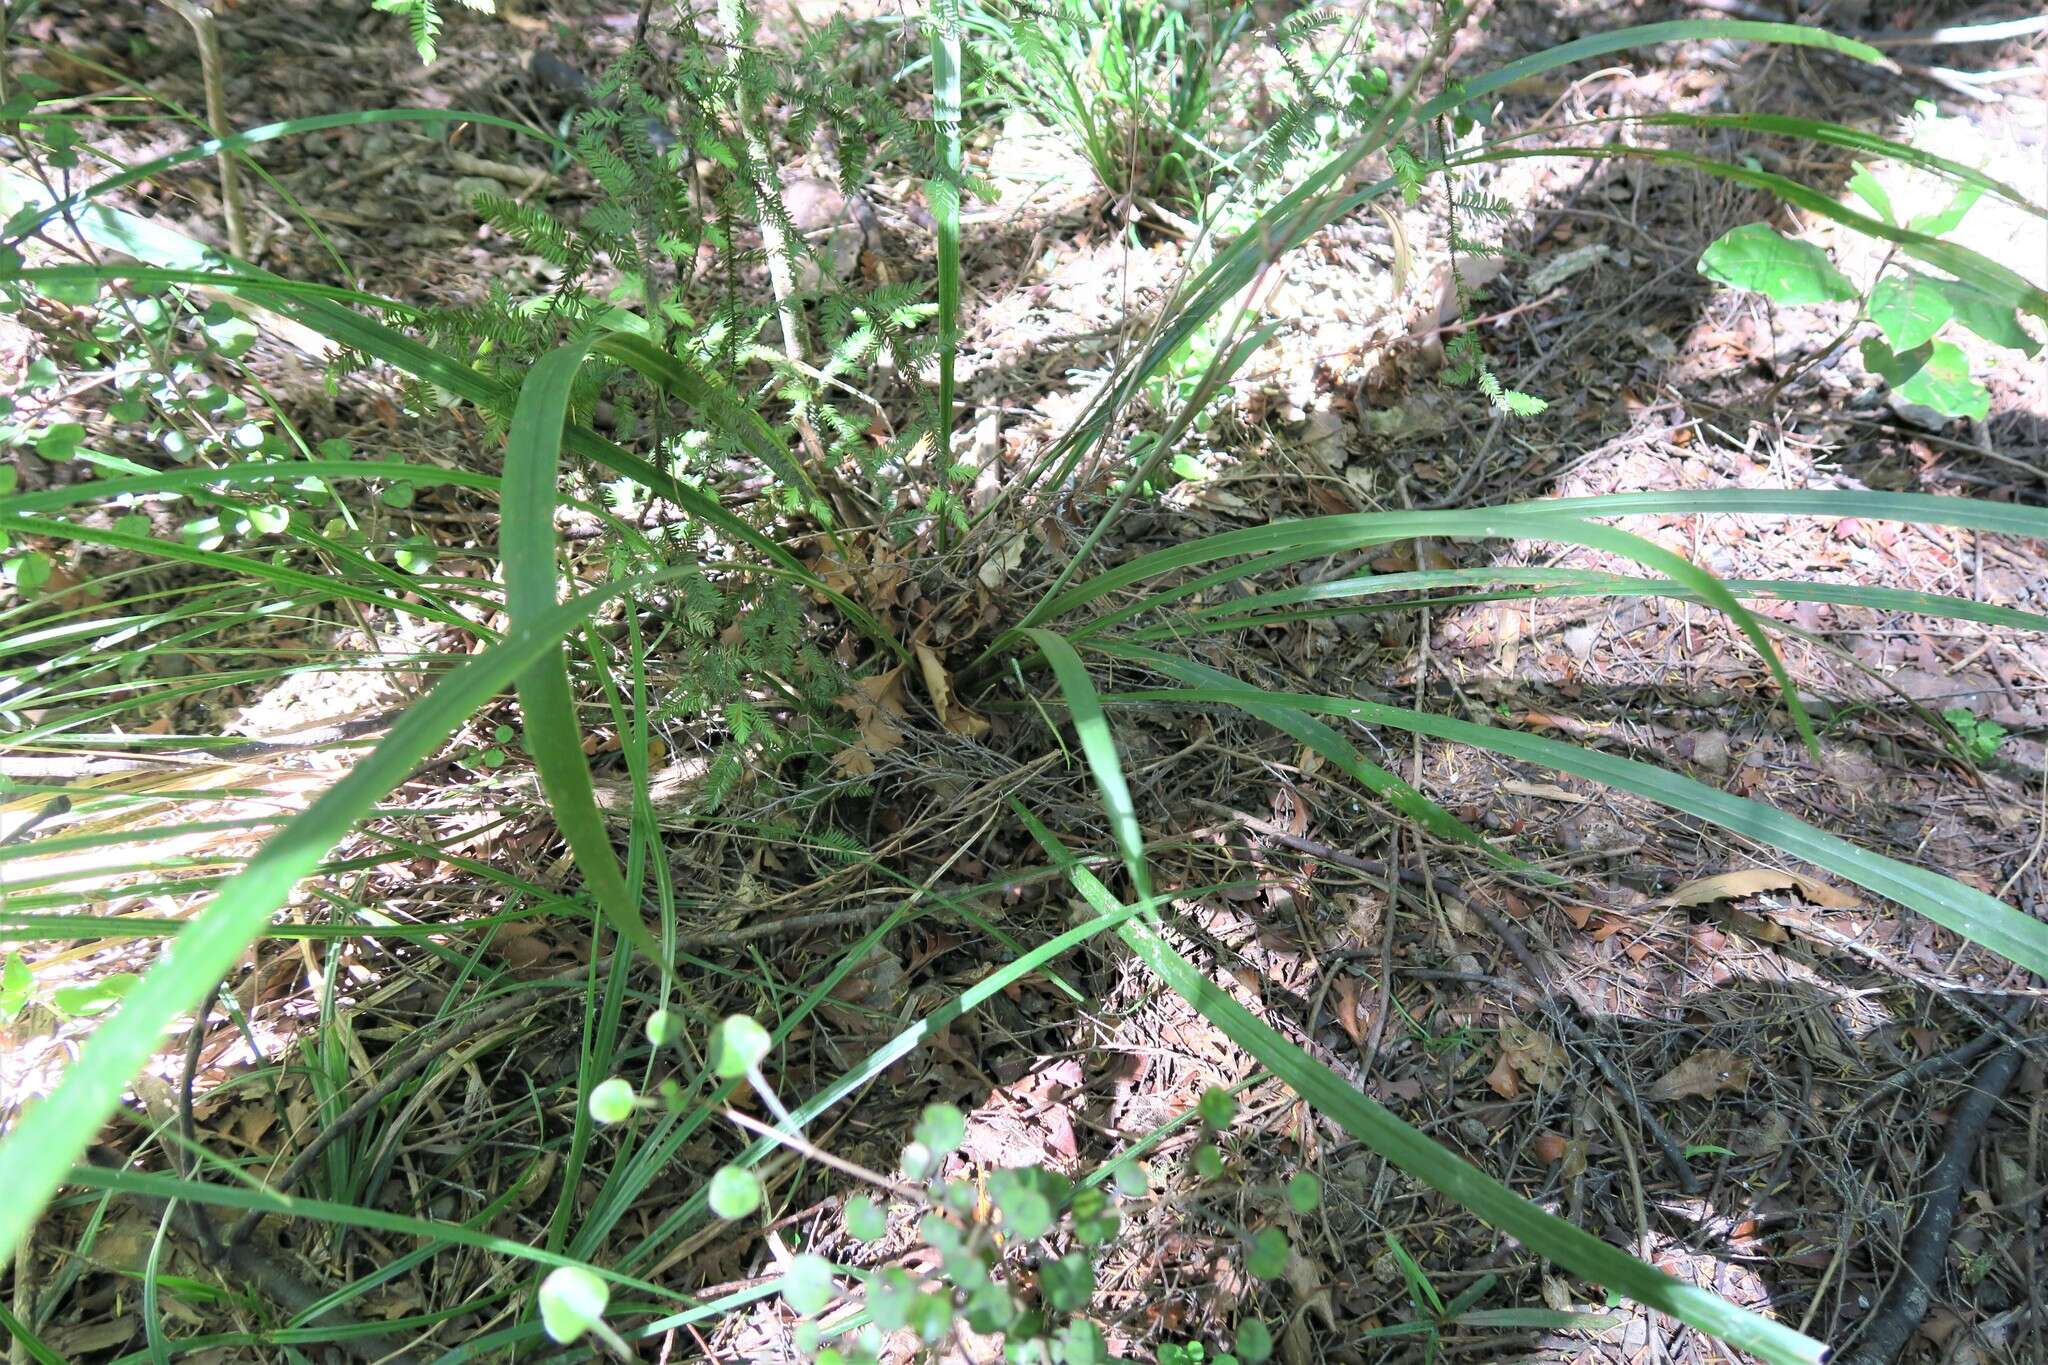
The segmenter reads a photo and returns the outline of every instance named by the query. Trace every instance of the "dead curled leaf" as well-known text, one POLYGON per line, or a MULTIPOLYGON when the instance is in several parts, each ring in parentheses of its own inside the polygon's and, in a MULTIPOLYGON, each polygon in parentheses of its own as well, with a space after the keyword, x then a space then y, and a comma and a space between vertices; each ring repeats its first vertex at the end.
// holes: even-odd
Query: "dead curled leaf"
POLYGON ((1683 884, 1658 904, 1668 907, 1684 907, 1724 900, 1739 900, 1765 891, 1795 890, 1809 903, 1829 909, 1855 909, 1860 903, 1855 897, 1817 878, 1781 869, 1754 868, 1701 878, 1683 884))
POLYGON ((949 677, 939 656, 929 645, 918 643, 914 647, 922 678, 940 723, 949 733, 968 738, 977 738, 990 730, 990 722, 958 702, 953 696, 949 677))
POLYGON ((1543 1090, 1558 1089, 1565 1080, 1567 1057, 1562 1046, 1545 1033, 1516 1021, 1508 1021, 1499 1032, 1500 1059, 1486 1081, 1502 1098, 1513 1098, 1519 1093, 1521 1080, 1525 1080, 1543 1090))
POLYGON ((855 690, 836 698, 834 703, 853 713, 860 729, 857 740, 833 756, 834 767, 849 775, 857 777, 870 775, 876 771, 875 759, 901 746, 904 741, 898 721, 907 714, 908 700, 902 685, 902 667, 898 667, 855 681, 855 690))
POLYGON ((1702 1049, 1681 1062, 1651 1084, 1646 1090, 1647 1098, 1658 1101, 1672 1101, 1692 1097, 1709 1098, 1723 1091, 1740 1091, 1746 1088, 1752 1072, 1752 1060, 1727 1049, 1702 1049))

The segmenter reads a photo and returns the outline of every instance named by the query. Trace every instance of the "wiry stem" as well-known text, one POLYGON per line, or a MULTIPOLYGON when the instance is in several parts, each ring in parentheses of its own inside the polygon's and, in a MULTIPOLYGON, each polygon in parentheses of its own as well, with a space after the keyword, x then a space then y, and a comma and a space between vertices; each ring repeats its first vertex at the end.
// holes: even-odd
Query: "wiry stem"
MULTIPOLYGON (((166 0, 188 24, 194 33, 200 56, 206 104, 207 122, 215 139, 229 136, 223 66, 216 19, 210 8, 194 0, 166 0)), ((249 246, 241 208, 239 169, 232 152, 222 150, 217 157, 224 224, 230 254, 246 261, 249 246)))

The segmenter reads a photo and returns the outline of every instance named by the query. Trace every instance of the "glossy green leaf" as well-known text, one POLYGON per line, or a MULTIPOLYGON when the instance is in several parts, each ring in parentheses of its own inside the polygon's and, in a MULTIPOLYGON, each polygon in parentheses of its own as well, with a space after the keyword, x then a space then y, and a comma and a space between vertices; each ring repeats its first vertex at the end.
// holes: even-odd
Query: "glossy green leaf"
POLYGON ((2017 311, 2011 302, 1999 299, 1974 286, 1953 280, 1941 280, 1936 284, 1945 296, 1958 323, 1981 338, 1997 345, 2017 350, 2030 357, 2039 352, 2041 344, 2020 322, 2017 311))
POLYGON ((1939 282, 1912 271, 1895 271, 1886 274, 1873 289, 1867 308, 1870 316, 1882 330, 1890 347, 1896 352, 1909 351, 1930 340, 1953 315, 1953 307, 1939 282))
POLYGON ((1873 338, 1862 343, 1862 355, 1867 367, 1880 376, 1901 400, 1925 406, 1949 417, 1985 418, 1989 410, 1989 391, 1970 374, 1967 354, 1952 342, 1938 341, 1927 343, 1906 353, 1897 353, 1873 338))
POLYGON ((1858 296, 1855 286, 1829 259, 1825 251, 1810 243, 1786 237, 1765 223, 1752 223, 1733 229, 1712 243, 1701 255, 1698 272, 1718 282, 1763 293, 1778 303, 1790 305, 1853 300, 1858 296))
POLYGON ((1948 204, 1941 210, 1911 219, 1907 225, 1911 230, 1937 237, 1943 236, 1959 227, 1969 210, 1982 195, 1982 188, 1974 184, 1966 184, 1958 188, 1948 204))
POLYGON ((1897 222, 1888 191, 1878 180, 1867 165, 1859 165, 1851 176, 1848 185, 1881 219, 1888 223, 1897 222))

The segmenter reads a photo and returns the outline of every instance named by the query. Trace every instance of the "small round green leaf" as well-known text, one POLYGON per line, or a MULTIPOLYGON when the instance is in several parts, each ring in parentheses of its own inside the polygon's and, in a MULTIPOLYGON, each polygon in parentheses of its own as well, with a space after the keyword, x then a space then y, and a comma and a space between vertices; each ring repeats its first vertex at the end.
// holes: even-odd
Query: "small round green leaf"
POLYGON ((54 569, 53 561, 46 555, 37 551, 31 551, 7 560, 0 568, 0 575, 24 597, 31 597, 39 593, 47 583, 54 569))
POLYGON ((844 1209, 844 1220, 849 1235, 861 1242, 874 1242, 886 1235, 888 1223, 887 1213, 873 1198, 863 1195, 849 1199, 844 1209))
POLYGON ((36 443, 37 453, 45 459, 54 462, 68 461, 75 455, 85 436, 85 428, 81 423, 68 422, 53 425, 44 431, 36 443))
POLYGON ((1203 1123, 1212 1129, 1220 1131, 1229 1128, 1238 1106, 1229 1092, 1219 1087, 1208 1087, 1200 1096, 1197 1107, 1198 1115, 1203 1123))
POLYGON ((601 1277, 583 1267, 558 1267, 547 1276, 540 1289, 539 1302, 544 1330, 553 1341, 565 1345, 575 1342, 601 1320, 609 1298, 608 1285, 601 1277))
POLYGON ((1224 1174, 1224 1164, 1220 1150, 1216 1145, 1204 1143, 1195 1150, 1193 1161, 1195 1172, 1203 1180, 1217 1180, 1224 1174))
POLYGON ((1041 1267, 1041 1286, 1051 1307, 1062 1312, 1073 1312, 1085 1307, 1094 1292, 1095 1284, 1094 1269, 1088 1257, 1078 1253, 1070 1253, 1056 1261, 1048 1262, 1041 1267))
POLYGON ((1079 1319, 1069 1323, 1061 1332, 1055 1343, 1055 1355, 1062 1365, 1108 1365, 1109 1357, 1106 1338, 1098 1326, 1084 1319, 1079 1319))
POLYGON ((1272 1334, 1266 1324, 1258 1318, 1247 1318, 1239 1324, 1235 1337, 1235 1352, 1240 1359, 1252 1365, 1259 1365, 1271 1357, 1274 1345, 1272 1334))
MULTIPOLYGON (((665 1046, 680 1035, 680 1021, 671 1011, 659 1010, 649 1016, 644 1027, 646 1037, 651 1046, 658 1048, 665 1046)), ((502 744, 506 736, 501 734, 496 736, 502 744)), ((499 726, 499 730, 503 731, 509 727, 499 726)))
POLYGON ((724 1166, 715 1171, 709 1183, 708 1202, 714 1214, 723 1219, 738 1219, 753 1213, 761 1204, 763 1197, 762 1182, 750 1171, 732 1166, 724 1166))
POLYGON ((633 1086, 623 1078, 613 1077, 598 1084, 591 1092, 588 1104, 591 1117, 602 1125, 625 1121, 635 1110, 636 1095, 633 1086))
POLYGON ((1256 1233, 1246 1259, 1246 1269, 1256 1278, 1267 1280, 1277 1279, 1284 1273, 1288 1260, 1290 1248, 1286 1234, 1278 1227, 1268 1226, 1256 1233))
POLYGON ((1287 1181, 1285 1193, 1289 1205, 1298 1213, 1306 1214, 1315 1210, 1322 1200, 1322 1184, 1318 1177, 1308 1172, 1298 1172, 1287 1181))
POLYGON ((781 1281, 781 1294, 793 1310, 802 1315, 810 1315, 821 1311, 831 1303, 837 1292, 831 1263, 816 1254, 805 1253, 793 1257, 781 1281))
POLYGON ((736 1013, 720 1022, 712 1034, 709 1050, 709 1061, 715 1073, 723 1079, 737 1079, 743 1077, 766 1057, 773 1044, 769 1032, 749 1016, 736 1013))
POLYGON ((431 570, 438 558, 439 548, 427 537, 410 537, 395 548, 394 559, 401 568, 410 573, 423 574, 431 570))
POLYGON ((989 1196, 1001 1213, 1006 1231, 1012 1239, 1026 1241, 1035 1240, 1050 1231, 1054 1221, 1055 1211, 1034 1169, 1001 1169, 991 1176, 988 1186, 989 1196))
POLYGON ((931 1104, 924 1109, 914 1134, 916 1140, 923 1143, 934 1155, 943 1156, 959 1148, 965 1140, 965 1120, 960 1110, 950 1104, 931 1104))

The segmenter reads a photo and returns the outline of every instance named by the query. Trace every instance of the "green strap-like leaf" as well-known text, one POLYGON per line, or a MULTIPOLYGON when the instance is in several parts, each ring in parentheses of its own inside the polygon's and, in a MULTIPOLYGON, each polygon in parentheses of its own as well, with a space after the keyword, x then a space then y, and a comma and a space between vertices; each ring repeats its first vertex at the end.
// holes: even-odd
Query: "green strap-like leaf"
POLYGON ((165 1029, 208 997, 296 885, 378 800, 434 751, 473 712, 559 645, 560 640, 608 600, 681 574, 679 570, 614 584, 552 609, 509 631, 503 642, 459 667, 403 713, 381 744, 264 846, 164 950, 111 1016, 95 1030, 50 1097, 27 1105, 0 1147, 0 1257, 10 1256, 118 1103, 132 1076, 158 1052, 165 1029))
POLYGON ((1065 699, 1084 754, 1096 783, 1115 840, 1140 899, 1150 899, 1153 894, 1142 834, 1116 745, 1087 669, 1069 642, 1051 631, 1034 628, 1026 632, 1046 658, 1065 699))
MULTIPOLYGON (((1359 700, 1303 694, 1268 692, 1239 687, 1128 692, 1108 697, 1111 702, 1242 705, 1247 700, 1290 706, 1316 714, 1347 717, 1474 746, 1593 780, 1704 820, 1835 873, 1872 892, 1906 906, 2037 975, 2048 978, 2048 926, 1959 881, 1860 848, 1777 809, 1642 762, 1530 734, 1359 700)), ((1105 653, 1118 654, 1116 647, 1099 646, 1105 653)))
MULTIPOLYGON (((1788 1326, 1743 1309, 1718 1296, 1675 1279, 1527 1201, 1360 1092, 1239 1004, 1229 993, 1174 950, 1152 920, 1130 916, 1116 930, 1130 950, 1168 986, 1303 1099, 1381 1156, 1534 1252, 1566 1270, 1672 1316, 1775 1365, 1817 1365, 1825 1353, 1823 1345, 1788 1326)), ((1037 818, 1012 798, 1013 809, 1099 915, 1110 916, 1125 909, 1037 818)))
MULTIPOLYGON (((553 524, 562 433, 576 373, 593 346, 586 341, 568 343, 539 360, 525 380, 508 435, 500 539, 508 618, 515 629, 524 621, 543 617, 557 605, 557 542, 553 524)), ((671 966, 643 922, 636 897, 626 883, 595 795, 563 651, 556 649, 515 680, 525 719, 524 741, 558 824, 600 909, 620 937, 666 971, 671 966)))
MULTIPOLYGON (((1354 779, 1360 785, 1441 838, 1480 849, 1500 867, 1536 872, 1537 877, 1549 878, 1520 859, 1499 850, 1484 837, 1398 776, 1368 759, 1333 728, 1294 708, 1247 701, 1239 709, 1288 735, 1354 779)), ((1193 686, 1243 687, 1238 679, 1194 660, 1161 651, 1131 649, 1126 645, 1117 652, 1193 686)))

